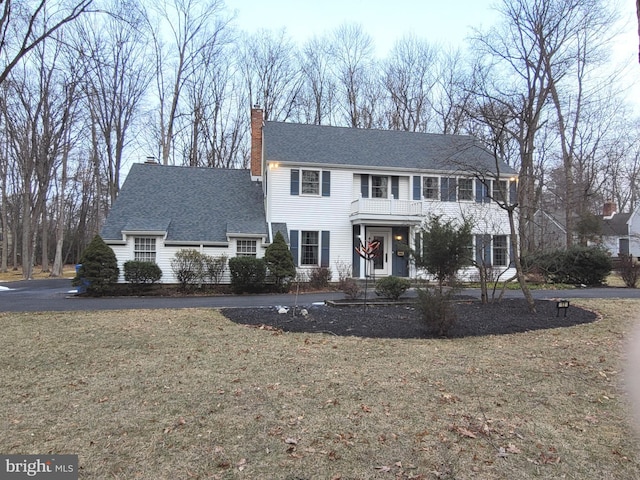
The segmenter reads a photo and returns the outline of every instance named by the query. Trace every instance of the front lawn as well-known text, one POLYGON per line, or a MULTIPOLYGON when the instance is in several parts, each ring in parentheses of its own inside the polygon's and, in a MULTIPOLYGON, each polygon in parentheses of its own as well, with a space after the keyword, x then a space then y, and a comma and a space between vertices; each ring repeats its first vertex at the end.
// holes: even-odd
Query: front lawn
POLYGON ((586 325, 508 335, 452 339, 396 340, 341 337, 325 334, 284 334, 277 330, 234 324, 212 309, 52 313, 0 313, 1 424, 0 451, 5 454, 78 453, 81 479, 109 479, 243 479, 389 479, 418 478, 427 479, 640 478, 639 450, 622 387, 623 349, 640 307, 638 300, 574 301, 603 312, 603 319, 586 325))

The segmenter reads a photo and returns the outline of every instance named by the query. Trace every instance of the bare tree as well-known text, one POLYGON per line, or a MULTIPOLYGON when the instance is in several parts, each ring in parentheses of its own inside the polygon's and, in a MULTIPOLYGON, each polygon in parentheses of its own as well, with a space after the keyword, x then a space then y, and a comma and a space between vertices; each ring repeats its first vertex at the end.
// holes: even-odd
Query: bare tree
POLYGON ((351 127, 364 127, 362 113, 365 102, 364 95, 365 85, 371 81, 371 67, 374 61, 373 56, 373 39, 358 25, 352 25, 346 24, 339 27, 334 31, 331 46, 331 54, 333 59, 334 75, 337 80, 341 98, 340 106, 343 110, 346 123, 351 127))
POLYGON ((130 130, 136 118, 152 77, 151 63, 146 47, 147 36, 142 30, 142 15, 133 5, 125 4, 126 11, 118 11, 122 6, 116 1, 111 15, 98 18, 87 18, 87 22, 77 23, 75 46, 83 72, 83 90, 87 107, 99 133, 100 150, 104 156, 103 172, 106 176, 108 193, 110 204, 116 199, 120 186, 120 175, 123 164, 125 151, 131 136, 130 130))
MULTIPOLYGON (((538 22, 552 22, 557 26, 545 35, 540 35, 538 41, 542 50, 550 96, 555 109, 562 162, 565 175, 565 225, 567 232, 566 246, 571 246, 576 228, 576 219, 585 215, 587 204, 585 196, 591 194, 589 177, 594 178, 586 167, 594 165, 589 160, 588 152, 584 152, 585 138, 579 135, 584 123, 591 123, 583 112, 599 93, 601 79, 597 79, 597 88, 589 90, 589 77, 595 68, 600 66, 604 47, 609 39, 610 31, 615 19, 606 6, 598 0, 564 0, 562 1, 541 3, 538 22), (581 158, 580 153, 586 153, 581 158)), ((588 144, 597 145, 600 138, 591 140, 588 144)), ((605 84, 610 84, 613 78, 605 79, 605 84)), ((603 107, 600 101, 599 110, 603 107)))
POLYGON ((216 44, 227 29, 229 19, 223 16, 224 5, 221 0, 163 0, 154 4, 152 11, 158 20, 157 24, 150 17, 149 22, 152 32, 155 61, 155 73, 158 98, 158 143, 163 164, 168 164, 171 157, 176 133, 179 127, 180 104, 185 84, 198 69, 202 59, 201 51, 216 44), (169 38, 166 43, 161 32, 169 32, 169 38))
POLYGON ((75 2, 63 3, 44 0, 33 1, 23 0, 4 0, 0 5, 0 57, 6 62, 0 70, 0 84, 4 82, 12 71, 27 54, 67 24, 73 21, 88 11, 94 0, 83 0, 75 2))
POLYGON ((203 56, 200 69, 187 84, 187 99, 185 109, 188 108, 191 119, 187 130, 190 134, 185 156, 191 166, 201 166, 223 168, 243 167, 245 163, 246 148, 244 146, 246 131, 245 119, 247 91, 240 70, 228 46, 216 45, 213 50, 206 49, 201 52, 203 56))
POLYGON ((473 75, 466 67, 460 50, 449 50, 440 52, 436 77, 436 93, 432 101, 432 105, 435 117, 434 121, 437 126, 437 132, 445 134, 461 134, 468 133, 470 119, 468 113, 470 106, 474 98, 473 75))
POLYGON ((250 106, 259 104, 263 110, 265 120, 285 121, 293 115, 302 83, 300 68, 297 62, 296 48, 284 30, 274 33, 264 30, 253 35, 245 36, 242 41, 242 66, 249 93, 250 106))
POLYGON ((385 89, 390 101, 388 128, 395 130, 414 131, 424 132, 429 131, 433 107, 434 88, 437 82, 436 68, 438 57, 438 51, 425 41, 413 36, 406 36, 397 42, 393 48, 388 59, 383 65, 383 80, 385 89))
POLYGON ((332 123, 332 112, 335 101, 335 82, 331 70, 331 59, 328 47, 328 40, 324 38, 314 37, 303 46, 300 56, 300 61, 302 80, 301 90, 298 98, 299 120, 305 123, 320 125, 332 123))

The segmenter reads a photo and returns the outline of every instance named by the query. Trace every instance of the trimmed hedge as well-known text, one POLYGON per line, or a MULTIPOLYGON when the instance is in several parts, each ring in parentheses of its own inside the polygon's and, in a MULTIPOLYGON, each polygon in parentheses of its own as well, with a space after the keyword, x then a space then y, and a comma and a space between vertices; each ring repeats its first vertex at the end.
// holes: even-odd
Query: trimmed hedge
POLYGON ((264 259, 247 256, 229 258, 228 262, 231 278, 231 287, 235 293, 258 293, 263 291, 265 286, 266 270, 266 264, 264 259))
POLYGON ((143 285, 152 284, 159 281, 162 276, 162 271, 158 265, 154 262, 148 261, 142 261, 132 260, 124 263, 124 277, 125 281, 136 285, 143 285))

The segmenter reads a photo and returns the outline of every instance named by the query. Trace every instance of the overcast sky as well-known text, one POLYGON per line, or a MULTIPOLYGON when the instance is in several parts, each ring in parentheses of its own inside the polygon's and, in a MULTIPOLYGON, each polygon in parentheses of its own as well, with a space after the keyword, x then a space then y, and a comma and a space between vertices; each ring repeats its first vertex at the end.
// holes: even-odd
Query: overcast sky
MULTIPOLYGON (((378 55, 385 56, 396 40, 409 32, 430 42, 461 47, 473 28, 486 28, 495 22, 497 15, 491 6, 497 3, 493 0, 226 0, 228 9, 237 14, 236 23, 243 31, 254 32, 261 28, 276 30, 284 27, 299 45, 313 36, 327 33, 344 23, 358 23, 374 40, 378 55)), ((610 0, 610 4, 617 5, 621 18, 626 25, 622 27, 624 32, 619 39, 616 56, 638 60, 638 29, 635 17, 635 0, 610 0)), ((636 71, 640 79, 640 66, 636 71)))

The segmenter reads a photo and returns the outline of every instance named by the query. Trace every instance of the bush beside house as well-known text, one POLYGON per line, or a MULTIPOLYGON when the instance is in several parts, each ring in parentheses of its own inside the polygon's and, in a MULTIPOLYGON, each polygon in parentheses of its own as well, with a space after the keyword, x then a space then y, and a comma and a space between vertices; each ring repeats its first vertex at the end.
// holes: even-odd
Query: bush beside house
POLYGON ((143 290, 147 287, 159 281, 162 276, 162 271, 158 265, 155 262, 131 260, 124 263, 124 277, 126 282, 130 283, 134 291, 138 291, 143 290))
POLYGON ((612 260, 609 253, 605 249, 597 247, 574 246, 563 250, 556 250, 533 255, 525 259, 526 269, 541 273, 547 283, 561 283, 575 285, 585 285, 589 286, 602 285, 612 270, 612 260))
POLYGON ((265 250, 264 260, 268 269, 269 274, 274 281, 276 290, 280 292, 285 292, 289 291, 290 283, 297 273, 292 254, 281 233, 277 232, 272 243, 265 250))
POLYGON ((258 293, 264 290, 266 274, 266 264, 263 258, 259 258, 248 256, 242 256, 229 259, 229 266, 231 278, 231 287, 235 293, 258 293))
POLYGON ((86 291, 87 295, 100 296, 110 293, 115 285, 118 281, 119 272, 116 255, 113 251, 102 239, 99 235, 96 235, 82 253, 80 259, 80 265, 77 271, 76 275, 72 281, 72 285, 77 286, 86 291))

